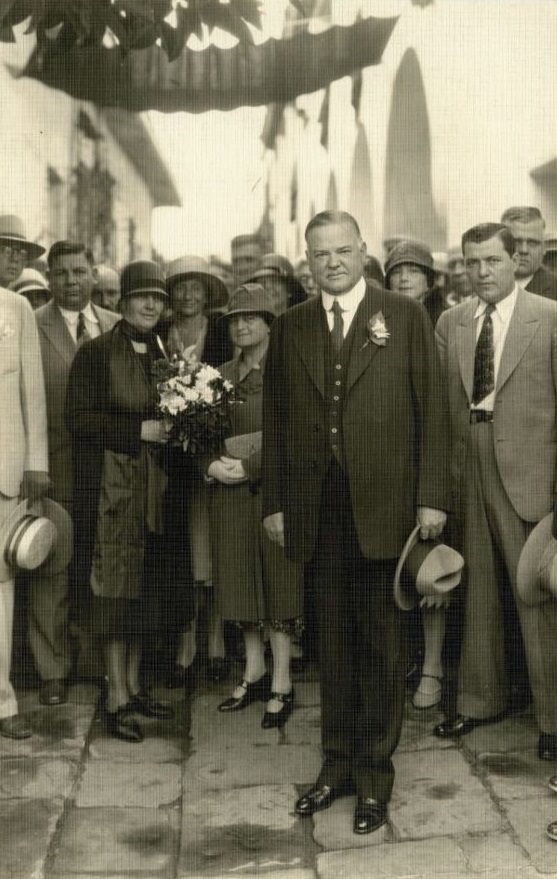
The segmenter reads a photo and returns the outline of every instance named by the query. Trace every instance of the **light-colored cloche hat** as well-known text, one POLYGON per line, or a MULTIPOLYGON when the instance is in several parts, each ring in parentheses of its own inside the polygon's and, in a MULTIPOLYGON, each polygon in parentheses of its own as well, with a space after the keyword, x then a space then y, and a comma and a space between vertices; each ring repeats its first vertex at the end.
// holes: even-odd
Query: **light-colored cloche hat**
POLYGON ((527 539, 521 552, 517 569, 517 591, 522 601, 529 606, 538 605, 552 598, 557 598, 557 541, 553 536, 553 513, 545 516, 534 528, 527 539))
POLYGON ((13 291, 24 295, 30 292, 37 291, 43 291, 50 296, 49 286, 47 281, 40 271, 27 266, 22 272, 18 279, 12 285, 13 291))
POLYGON ((207 292, 207 309, 215 309, 223 307, 228 302, 228 291, 223 281, 216 275, 211 272, 209 264, 203 258, 192 255, 185 255, 171 262, 168 267, 167 288, 169 295, 172 296, 172 292, 177 283, 188 278, 199 278, 203 283, 207 292))
POLYGON ((276 311, 272 301, 261 284, 256 283, 246 282, 235 290, 231 296, 225 313, 218 320, 227 320, 232 316, 237 314, 256 313, 267 317, 271 322, 276 316, 276 311))
POLYGON ((168 298, 164 273, 159 264, 153 261, 143 260, 137 260, 126 265, 122 271, 120 281, 121 298, 137 295, 152 293, 159 295, 164 299, 168 298))
POLYGON ((411 533, 401 553, 395 573, 394 584, 394 599, 399 608, 407 611, 413 609, 424 596, 444 596, 460 583, 464 560, 458 552, 436 539, 423 540, 419 538, 419 524, 411 533))
POLYGON ((73 532, 71 519, 66 510, 50 498, 46 498, 29 508, 26 500, 19 503, 0 526, 0 581, 11 578, 17 570, 30 571, 42 566, 42 570, 52 574, 60 572, 69 564, 73 547, 73 532))
POLYGON ((27 239, 25 228, 21 219, 15 215, 0 215, 0 243, 19 244, 24 245, 27 252, 27 261, 30 262, 36 259, 40 256, 45 253, 45 248, 27 239))

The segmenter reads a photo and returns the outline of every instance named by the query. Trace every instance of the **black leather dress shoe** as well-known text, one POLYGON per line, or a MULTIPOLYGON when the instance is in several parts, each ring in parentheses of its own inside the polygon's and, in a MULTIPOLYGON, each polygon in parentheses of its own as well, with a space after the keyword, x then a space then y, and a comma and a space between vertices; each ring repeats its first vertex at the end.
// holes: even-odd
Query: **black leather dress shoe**
POLYGON ((339 791, 327 785, 320 785, 312 788, 295 803, 295 813, 302 816, 310 816, 317 812, 327 809, 340 795, 339 791))
POLYGON ((130 711, 139 713, 146 717, 161 719, 169 719, 173 717, 173 713, 172 709, 169 705, 156 701, 149 694, 140 691, 131 698, 128 704, 130 711))
POLYGON ((0 719, 0 734, 4 737, 16 740, 20 740, 28 738, 32 736, 32 731, 23 718, 22 718, 17 715, 12 716, 0 719))
POLYGON ((131 715, 129 705, 124 705, 112 713, 103 708, 101 716, 104 728, 111 736, 130 743, 139 743, 143 741, 144 736, 140 726, 137 722, 131 715))
POLYGON ((538 756, 540 760, 553 761, 557 760, 557 733, 540 733, 538 741, 538 756))
POLYGON ((242 710, 255 701, 268 701, 270 696, 271 682, 269 674, 264 674, 258 681, 251 683, 243 680, 237 685, 243 688, 243 694, 239 697, 231 696, 217 706, 220 712, 232 712, 242 710))
POLYGON ((44 705, 53 706, 63 704, 67 701, 67 689, 65 681, 61 679, 50 679, 41 682, 39 690, 39 702, 44 705))
POLYGON ((365 834, 373 832, 378 829, 386 823, 388 819, 388 804, 376 800, 372 798, 358 797, 354 818, 353 831, 357 834, 365 834))
POLYGON ((468 717, 462 715, 458 715, 454 718, 448 719, 435 726, 433 731, 436 736, 442 738, 458 738, 469 733, 478 726, 485 725, 498 722, 502 719, 502 715, 495 716, 481 719, 468 717))
POLYGON ((290 693, 286 694, 275 692, 270 693, 269 701, 275 699, 281 702, 282 706, 278 712, 273 712, 265 711, 261 725, 263 729, 282 728, 285 724, 293 711, 294 697, 294 690, 292 689, 290 693))

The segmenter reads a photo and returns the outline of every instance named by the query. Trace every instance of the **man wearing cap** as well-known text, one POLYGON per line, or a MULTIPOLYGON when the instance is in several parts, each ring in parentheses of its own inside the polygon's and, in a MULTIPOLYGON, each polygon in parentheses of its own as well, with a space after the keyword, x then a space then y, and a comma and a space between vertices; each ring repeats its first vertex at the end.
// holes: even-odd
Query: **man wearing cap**
POLYGON ((392 756, 399 740, 405 700, 405 669, 401 615, 392 596, 397 559, 417 519, 423 538, 437 536, 444 526, 448 501, 445 445, 446 410, 432 326, 424 310, 410 298, 367 285, 363 276, 366 247, 354 218, 345 212, 327 211, 314 216, 306 229, 307 257, 320 294, 286 312, 273 323, 264 382, 263 459, 263 520, 270 538, 283 545, 290 560, 308 563, 312 574, 320 643, 322 745, 325 759, 315 786, 296 802, 296 813, 306 816, 329 807, 338 796, 357 792, 354 833, 370 833, 385 824, 394 778, 392 756))
MULTIPOLYGON (((48 256, 49 281, 52 300, 35 312, 41 347, 47 405, 50 473, 52 484, 51 497, 72 514, 72 462, 71 439, 64 422, 66 390, 69 373, 76 351, 81 343, 109 330, 118 320, 119 316, 92 304, 90 300, 95 281, 92 256, 82 243, 59 241, 51 246, 48 256)), ((68 570, 55 573, 35 573, 30 575, 29 639, 33 655, 41 681, 39 697, 42 704, 51 705, 61 704, 66 698, 65 681, 70 671, 71 661, 68 638, 69 604, 68 570)))
MULTIPOLYGON (((23 498, 31 504, 40 500, 48 490, 47 424, 44 388, 39 341, 31 307, 23 297, 2 287, 0 292, 0 440, 0 530, 23 498)), ((17 702, 10 680, 14 594, 14 571, 2 563, 0 574, 0 735, 16 739, 28 737, 32 732, 17 715, 17 702)), ((15 280, 30 252, 23 235, 18 239, 0 237, 0 269, 5 283, 15 280)), ((9 229, 0 223, 0 230, 14 232, 14 227, 9 229)), ((9 535, 2 534, 1 539, 4 546, 9 535)))
POLYGON ((529 608, 517 592, 517 567, 522 548, 535 524, 553 510, 555 493, 557 410, 557 304, 526 291, 514 279, 520 256, 511 233, 503 224, 485 223, 467 230, 461 241, 467 270, 477 295, 442 314, 437 325, 436 334, 449 393, 452 446, 451 455, 453 502, 466 566, 464 623, 456 712, 435 728, 436 735, 443 738, 464 736, 478 725, 497 721, 508 708, 511 685, 518 682, 521 632, 534 708, 540 732, 538 746, 539 759, 557 759, 557 603, 553 600, 529 608))
POLYGON ((545 221, 538 207, 522 206, 505 209, 500 221, 507 227, 513 237, 515 249, 518 256, 515 272, 515 277, 518 283, 528 291, 553 300, 557 300, 557 279, 553 273, 543 265, 545 221))

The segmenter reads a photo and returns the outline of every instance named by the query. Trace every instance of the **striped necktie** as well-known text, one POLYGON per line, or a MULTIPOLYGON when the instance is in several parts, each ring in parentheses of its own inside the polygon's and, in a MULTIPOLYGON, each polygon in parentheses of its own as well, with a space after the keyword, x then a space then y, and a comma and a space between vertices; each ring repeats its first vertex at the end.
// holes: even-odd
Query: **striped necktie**
POLYGON ((489 304, 486 309, 483 324, 476 344, 474 366, 474 375, 472 399, 472 405, 476 405, 495 389, 494 370, 494 354, 493 331, 492 313, 495 309, 495 305, 489 304))
POLYGON ((91 338, 87 329, 84 313, 80 311, 78 316, 77 327, 77 341, 78 345, 82 344, 83 342, 87 341, 91 338))

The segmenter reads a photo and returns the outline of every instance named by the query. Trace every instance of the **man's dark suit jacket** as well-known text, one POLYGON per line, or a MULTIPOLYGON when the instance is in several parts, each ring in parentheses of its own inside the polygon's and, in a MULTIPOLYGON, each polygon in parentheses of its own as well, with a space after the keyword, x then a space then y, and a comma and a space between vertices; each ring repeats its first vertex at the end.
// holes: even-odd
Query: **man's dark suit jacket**
MULTIPOLYGON (((417 505, 448 510, 447 446, 447 405, 431 323, 423 307, 405 296, 369 286, 356 314, 351 357, 347 370, 342 421, 344 452, 354 519, 362 553, 369 559, 391 559, 397 557, 416 521, 417 505), (382 347, 369 339, 369 324, 380 311, 390 335, 382 347)), ((281 315, 273 324, 265 374, 263 437, 263 516, 283 511, 285 519, 285 548, 290 559, 307 562, 312 558, 316 542, 322 483, 331 459, 325 380, 329 329, 320 297, 315 297, 281 315)))
POLYGON ((528 291, 555 301, 557 300, 557 277, 543 265, 536 270, 529 283, 525 288, 528 291))

